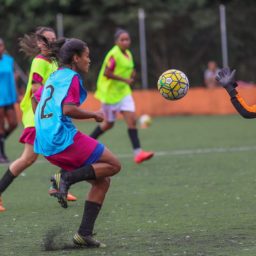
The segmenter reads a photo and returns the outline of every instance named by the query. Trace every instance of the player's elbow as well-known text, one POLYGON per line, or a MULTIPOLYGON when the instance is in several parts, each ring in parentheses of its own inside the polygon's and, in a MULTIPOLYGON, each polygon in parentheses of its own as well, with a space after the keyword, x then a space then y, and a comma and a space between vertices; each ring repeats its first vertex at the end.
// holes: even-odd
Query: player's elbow
POLYGON ((72 105, 64 105, 63 108, 63 114, 67 116, 72 116, 74 112, 74 107, 76 106, 72 105))
POLYGON ((63 111, 63 114, 69 116, 71 112, 69 109, 65 109, 64 107, 63 111))

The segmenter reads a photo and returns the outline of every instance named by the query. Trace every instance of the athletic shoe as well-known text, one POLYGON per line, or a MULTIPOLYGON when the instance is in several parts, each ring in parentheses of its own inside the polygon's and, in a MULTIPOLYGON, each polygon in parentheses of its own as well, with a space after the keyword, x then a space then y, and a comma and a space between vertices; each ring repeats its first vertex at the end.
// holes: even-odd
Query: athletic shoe
POLYGON ((92 235, 84 236, 83 236, 78 233, 76 233, 73 238, 73 243, 78 246, 87 247, 93 248, 106 247, 106 245, 97 240, 92 237, 92 235))
POLYGON ((6 211, 6 208, 4 208, 2 198, 0 195, 0 212, 2 212, 6 211))
MULTIPOLYGON (((67 197, 67 201, 76 201, 77 199, 77 197, 76 197, 69 192, 68 191, 67 197)), ((61 174, 64 174, 65 172, 62 168, 60 171, 61 174)))
POLYGON ((51 196, 55 196, 56 193, 58 193, 58 191, 56 187, 52 184, 49 188, 48 190, 48 194, 51 196))
POLYGON ((150 159, 154 156, 154 152, 148 151, 139 151, 141 152, 137 154, 134 158, 134 162, 138 164, 139 164, 145 161, 150 159))
POLYGON ((77 197, 73 195, 69 192, 68 191, 67 197, 67 201, 76 201, 77 199, 77 197))
MULTIPOLYGON (((54 195, 59 192, 58 191, 53 185, 49 188, 48 192, 50 196, 56 196, 54 195)), ((77 197, 73 195, 69 192, 68 191, 67 197, 67 201, 77 201, 77 197)))
POLYGON ((63 208, 67 208, 68 207, 67 202, 67 197, 69 186, 68 182, 65 179, 63 174, 57 173, 51 177, 51 180, 53 188, 56 188, 56 193, 52 194, 55 197, 57 197, 58 201, 63 208))

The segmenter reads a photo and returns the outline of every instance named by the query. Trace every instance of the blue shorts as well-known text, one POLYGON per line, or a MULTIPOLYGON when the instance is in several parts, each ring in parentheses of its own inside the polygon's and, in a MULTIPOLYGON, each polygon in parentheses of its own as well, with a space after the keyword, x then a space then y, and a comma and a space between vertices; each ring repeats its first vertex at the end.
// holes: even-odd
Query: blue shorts
POLYGON ((105 146, 103 144, 99 143, 98 143, 96 147, 90 156, 85 162, 84 165, 89 165, 94 163, 98 161, 102 155, 104 151, 105 146))

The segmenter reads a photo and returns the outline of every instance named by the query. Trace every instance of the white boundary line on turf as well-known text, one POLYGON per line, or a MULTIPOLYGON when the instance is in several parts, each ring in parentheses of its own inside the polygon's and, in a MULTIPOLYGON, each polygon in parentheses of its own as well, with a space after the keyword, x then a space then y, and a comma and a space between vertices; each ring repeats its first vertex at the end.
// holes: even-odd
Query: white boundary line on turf
MULTIPOLYGON (((224 153, 241 152, 256 151, 256 146, 240 146, 242 147, 238 147, 222 148, 223 147, 217 148, 207 148, 189 149, 179 150, 161 151, 155 152, 155 156, 160 156, 158 157, 165 156, 175 156, 190 155, 194 155, 218 153, 224 153)), ((117 154, 118 157, 122 159, 123 158, 132 158, 133 156, 133 154, 117 154)), ((37 160, 36 162, 37 164, 41 164, 48 163, 47 160, 41 159, 43 160, 37 160)), ((6 166, 10 164, 8 164, 0 164, 0 166, 6 166)))
POLYGON ((256 151, 256 146, 241 146, 243 147, 239 147, 221 148, 209 148, 201 149, 175 150, 167 152, 163 151, 164 152, 156 152, 156 156, 176 155, 189 155, 202 154, 221 153, 243 152, 252 151, 256 151))
MULTIPOLYGON (((219 148, 204 148, 176 150, 165 151, 161 151, 155 152, 155 156, 174 156, 193 155, 207 154, 218 153, 224 153, 241 152, 252 151, 256 151, 256 146, 243 146, 241 147, 219 148)), ((133 154, 117 154, 117 157, 121 158, 132 158, 133 156, 133 154)), ((48 162, 45 160, 38 160, 37 163, 43 163, 48 162)))
MULTIPOLYGON (((178 155, 182 156, 183 155, 189 155, 202 154, 221 153, 239 152, 256 151, 256 146, 242 146, 240 147, 220 148, 205 148, 191 149, 177 150, 165 151, 161 151, 155 152, 155 156, 170 156, 174 155, 174 156, 178 155)), ((120 158, 126 158, 134 156, 131 154, 118 154, 120 155, 116 155, 120 158)))

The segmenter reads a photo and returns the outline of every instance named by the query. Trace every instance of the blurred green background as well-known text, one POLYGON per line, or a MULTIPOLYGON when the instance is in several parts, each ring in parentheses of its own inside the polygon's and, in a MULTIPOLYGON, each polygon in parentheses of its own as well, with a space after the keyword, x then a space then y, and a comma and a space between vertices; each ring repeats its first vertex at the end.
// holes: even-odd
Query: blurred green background
POLYGON ((63 13, 64 35, 68 37, 76 37, 84 40, 90 45, 92 62, 91 71, 87 80, 87 87, 92 90, 95 88, 95 83, 101 63, 107 51, 113 44, 113 35, 117 27, 123 27, 129 31, 133 40, 132 47, 138 72, 138 78, 136 86, 140 89, 140 62, 138 16, 138 8, 144 8, 146 15, 146 28, 149 88, 154 88, 158 77, 164 70, 171 68, 181 69, 189 76, 191 86, 203 85, 203 73, 209 60, 216 60, 220 67, 222 63, 221 55, 219 12, 219 4, 226 4, 229 59, 230 66, 239 70, 238 76, 241 80, 250 81, 256 81, 256 75, 255 71, 256 61, 254 55, 256 48, 256 34, 254 33, 256 21, 255 10, 256 4, 254 0, 241 1, 237 0, 223 1, 201 0, 126 0, 122 1, 116 0, 26 0, 0 0, 0 35, 6 42, 7 49, 25 71, 29 69, 30 61, 19 52, 18 43, 18 38, 27 33, 33 32, 36 26, 51 26, 56 29, 56 14, 63 13))

